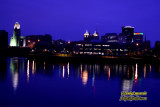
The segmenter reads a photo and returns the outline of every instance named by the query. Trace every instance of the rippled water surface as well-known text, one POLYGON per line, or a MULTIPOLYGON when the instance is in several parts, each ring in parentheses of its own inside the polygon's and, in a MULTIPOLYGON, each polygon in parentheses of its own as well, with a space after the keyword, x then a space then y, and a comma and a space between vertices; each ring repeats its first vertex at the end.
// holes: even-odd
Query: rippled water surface
POLYGON ((160 64, 152 64, 138 63, 132 64, 110 63, 81 63, 77 61, 76 63, 66 62, 67 63, 47 62, 39 62, 35 60, 30 60, 23 58, 17 58, 0 58, 0 107, 57 107, 61 106, 68 107, 96 107, 119 106, 152 106, 159 105, 160 97, 160 64), (122 91, 129 91, 142 92, 147 91, 147 101, 125 101, 119 101, 122 91))

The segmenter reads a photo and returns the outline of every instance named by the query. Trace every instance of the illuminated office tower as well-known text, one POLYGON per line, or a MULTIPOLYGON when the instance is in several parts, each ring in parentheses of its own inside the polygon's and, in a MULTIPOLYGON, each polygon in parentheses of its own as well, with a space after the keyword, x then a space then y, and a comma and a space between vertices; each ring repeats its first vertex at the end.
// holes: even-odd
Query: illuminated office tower
POLYGON ((86 29, 86 32, 84 34, 84 41, 89 41, 90 39, 90 35, 86 29))
POLYGON ((99 39, 99 35, 97 31, 96 30, 92 36, 92 39, 99 39))
POLYGON ((126 36, 126 42, 128 43, 132 43, 133 39, 134 29, 134 27, 130 26, 123 26, 122 29, 122 34, 126 36))
POLYGON ((17 21, 14 26, 13 35, 10 40, 10 46, 15 47, 13 46, 18 47, 20 46, 25 47, 25 38, 22 36, 21 35, 20 25, 17 21))

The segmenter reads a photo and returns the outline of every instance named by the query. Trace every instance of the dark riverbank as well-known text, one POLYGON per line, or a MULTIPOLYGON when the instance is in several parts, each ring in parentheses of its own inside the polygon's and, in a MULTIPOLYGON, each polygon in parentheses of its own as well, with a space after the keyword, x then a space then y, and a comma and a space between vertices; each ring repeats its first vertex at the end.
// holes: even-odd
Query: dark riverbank
POLYGON ((47 55, 28 55, 27 58, 33 60, 43 61, 54 62, 71 62, 75 63, 82 62, 101 63, 105 62, 106 64, 106 62, 111 63, 158 63, 160 62, 159 58, 147 57, 123 57, 125 56, 121 57, 123 56, 119 57, 107 56, 101 56, 85 55, 79 55, 67 56, 63 56, 47 55))
POLYGON ((7 49, 0 50, 0 56, 3 57, 24 57, 33 60, 41 61, 56 62, 71 62, 75 63, 80 62, 92 62, 101 63, 105 62, 114 63, 158 63, 160 62, 160 58, 151 56, 143 57, 145 56, 109 56, 93 55, 79 55, 65 54, 61 54, 43 53, 31 53, 31 49, 29 48, 23 48, 11 47, 7 49))

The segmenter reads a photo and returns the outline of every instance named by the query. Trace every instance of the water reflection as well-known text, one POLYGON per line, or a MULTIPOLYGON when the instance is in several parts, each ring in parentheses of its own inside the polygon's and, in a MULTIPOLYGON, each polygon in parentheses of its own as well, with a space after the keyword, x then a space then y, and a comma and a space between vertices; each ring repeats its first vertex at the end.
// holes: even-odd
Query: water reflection
POLYGON ((27 62, 27 80, 29 83, 29 59, 27 62))
POLYGON ((11 76, 12 86, 15 91, 21 86, 20 81, 27 80, 28 84, 34 77, 34 75, 49 76, 53 78, 63 79, 65 82, 65 79, 72 79, 72 80, 76 79, 80 81, 81 85, 90 86, 94 89, 96 88, 96 84, 97 80, 114 81, 116 81, 115 80, 121 84, 121 90, 124 91, 133 91, 134 87, 139 87, 139 85, 144 79, 153 78, 159 78, 160 76, 160 64, 152 64, 154 65, 148 64, 141 64, 137 63, 133 64, 121 64, 115 63, 111 64, 107 64, 101 63, 103 64, 91 63, 74 63, 74 64, 69 62, 65 63, 57 63, 39 62, 35 60, 29 60, 22 58, 8 58, 8 63, 6 59, 0 60, 0 81, 3 77, 3 80, 7 78, 7 68, 7 64, 10 68, 10 72, 11 76), (24 79, 23 74, 25 74, 25 78, 24 79))
POLYGON ((122 84, 122 91, 128 92, 132 91, 133 83, 133 81, 131 80, 123 79, 125 80, 121 80, 123 81, 122 84))
POLYGON ((19 74, 20 72, 24 72, 25 70, 25 59, 18 58, 14 57, 16 58, 11 58, 10 61, 10 69, 12 76, 12 85, 14 89, 14 91, 16 91, 19 83, 19 74))
POLYGON ((86 70, 82 72, 82 84, 85 85, 87 84, 88 78, 88 71, 86 70))
POLYGON ((134 79, 136 82, 138 79, 138 65, 136 63, 136 67, 134 79))
POLYGON ((69 63, 68 61, 67 69, 68 77, 69 77, 70 70, 69 69, 69 63))
POLYGON ((144 66, 144 78, 146 78, 146 63, 144 66))
POLYGON ((65 73, 65 69, 63 65, 63 70, 62 77, 64 78, 65 73))
POLYGON ((12 85, 15 91, 16 90, 18 86, 18 82, 19 78, 18 80, 19 76, 18 65, 18 60, 15 58, 11 58, 10 63, 10 68, 12 75, 12 85))

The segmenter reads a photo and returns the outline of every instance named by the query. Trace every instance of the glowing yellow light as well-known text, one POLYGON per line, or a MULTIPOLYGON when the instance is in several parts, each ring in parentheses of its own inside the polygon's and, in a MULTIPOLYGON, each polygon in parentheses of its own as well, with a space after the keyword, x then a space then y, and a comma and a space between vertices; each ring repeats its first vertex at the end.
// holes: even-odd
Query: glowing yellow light
POLYGON ((30 40, 28 40, 28 43, 30 43, 30 40))
POLYGON ((68 45, 69 44, 72 42, 68 41, 68 45))
POLYGON ((138 42, 137 44, 136 42, 136 46, 139 46, 138 42))
POLYGON ((38 39, 38 42, 40 42, 40 39, 38 39))

